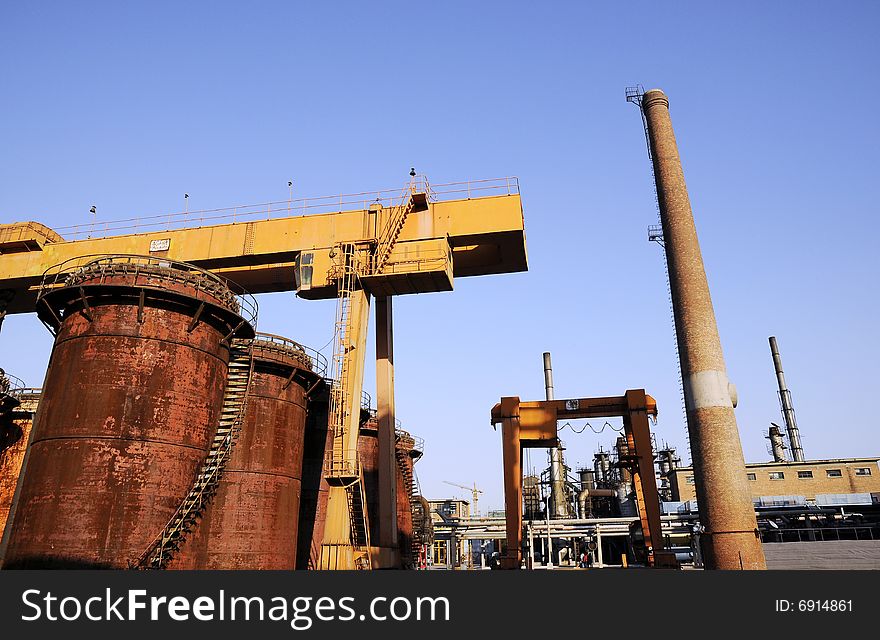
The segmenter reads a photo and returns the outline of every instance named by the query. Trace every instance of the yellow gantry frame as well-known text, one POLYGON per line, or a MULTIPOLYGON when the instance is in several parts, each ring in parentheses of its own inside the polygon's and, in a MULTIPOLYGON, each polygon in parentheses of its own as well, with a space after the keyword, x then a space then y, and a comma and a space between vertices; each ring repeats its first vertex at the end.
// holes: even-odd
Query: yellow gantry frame
MULTIPOLYGON (((303 216, 296 216, 68 241, 38 222, 0 224, 0 306, 0 315, 33 312, 42 276, 48 269, 68 260, 93 255, 124 254, 150 255, 193 264, 233 280, 251 293, 294 291, 304 299, 328 299, 337 297, 337 285, 332 273, 332 250, 342 242, 364 246, 375 242, 391 211, 375 205, 364 209, 303 216)), ((427 203, 427 209, 410 213, 382 273, 363 274, 352 313, 353 363, 356 374, 345 402, 356 408, 348 414, 357 417, 362 387, 370 297, 377 297, 377 355, 380 463, 380 544, 371 551, 373 567, 393 566, 396 562, 395 546, 394 453, 393 340, 390 297, 395 295, 453 290, 453 278, 518 272, 528 270, 521 199, 517 193, 427 203)), ((344 548, 349 538, 348 508, 343 491, 334 491, 328 509, 325 545, 334 547, 333 561, 326 554, 321 564, 326 568, 353 568, 353 553, 344 548)), ((347 430, 346 453, 356 459, 357 427, 347 430)))

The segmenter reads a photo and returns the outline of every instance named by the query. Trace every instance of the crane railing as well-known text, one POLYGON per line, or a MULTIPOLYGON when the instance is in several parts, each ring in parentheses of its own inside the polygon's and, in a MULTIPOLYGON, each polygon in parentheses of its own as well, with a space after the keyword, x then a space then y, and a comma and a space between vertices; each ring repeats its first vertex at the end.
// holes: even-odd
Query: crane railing
MULTIPOLYGON (((354 210, 367 210, 375 202, 385 207, 395 207, 401 204, 401 188, 395 188, 335 195, 271 201, 252 204, 244 204, 225 207, 142 215, 80 224, 56 228, 55 231, 67 241, 174 230, 226 224, 235 224, 298 216, 335 213, 354 210)), ((517 177, 472 180, 431 185, 429 198, 430 202, 493 196, 510 196, 519 194, 519 182, 517 177)))

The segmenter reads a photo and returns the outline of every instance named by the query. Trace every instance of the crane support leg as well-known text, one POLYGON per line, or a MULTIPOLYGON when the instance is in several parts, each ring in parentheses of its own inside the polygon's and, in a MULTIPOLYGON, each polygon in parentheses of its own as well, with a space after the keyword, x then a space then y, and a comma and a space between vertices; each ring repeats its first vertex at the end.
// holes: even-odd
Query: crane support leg
MULTIPOLYGON (((345 417, 345 425, 341 433, 334 434, 334 439, 340 438, 342 442, 334 442, 334 449, 341 450, 345 461, 357 467, 358 453, 357 448, 360 425, 360 407, 363 382, 367 333, 369 317, 370 295, 362 289, 355 289, 350 296, 350 339, 348 351, 345 355, 347 371, 343 402, 345 417)), ((352 487, 335 486, 331 483, 328 495, 327 515, 319 569, 342 570, 358 568, 358 562, 367 550, 353 542, 354 538, 368 539, 369 526, 366 507, 360 515, 360 525, 366 529, 361 535, 352 531, 352 515, 349 498, 352 487)), ((362 483, 362 476, 351 482, 362 483)))
POLYGON ((622 415, 628 451, 631 458, 630 467, 644 539, 648 554, 648 562, 650 566, 674 566, 674 555, 663 552, 660 506, 654 471, 653 456, 647 410, 647 400, 644 390, 628 390, 625 395, 628 411, 622 415))
POLYGON ((0 328, 7 313, 8 306, 15 294, 15 291, 10 289, 0 289, 0 328))
POLYGON ((522 480, 521 453, 523 448, 548 448, 558 446, 557 422, 561 419, 590 419, 600 417, 623 417, 628 454, 621 461, 622 467, 632 474, 638 502, 640 519, 648 552, 648 566, 677 567, 674 554, 665 550, 662 537, 659 500, 653 466, 653 454, 647 416, 657 416, 656 401, 641 389, 627 391, 624 396, 521 402, 518 397, 504 397, 492 409, 490 422, 494 425, 501 424, 504 473, 507 551, 501 562, 502 569, 520 569, 522 530, 522 480))
MULTIPOLYGON (((505 555, 501 559, 501 568, 506 569, 519 569, 521 564, 522 514, 522 479, 521 460, 522 450, 520 438, 519 417, 511 411, 505 411, 502 424, 502 442, 504 477, 506 530, 507 548, 505 555)), ((507 409, 502 401, 502 410, 507 409)))
POLYGON ((396 568, 400 562, 397 520, 397 480, 396 475, 397 463, 395 453, 395 424, 393 333, 392 297, 376 297, 376 374, 379 464, 378 465, 378 546, 389 550, 396 568))

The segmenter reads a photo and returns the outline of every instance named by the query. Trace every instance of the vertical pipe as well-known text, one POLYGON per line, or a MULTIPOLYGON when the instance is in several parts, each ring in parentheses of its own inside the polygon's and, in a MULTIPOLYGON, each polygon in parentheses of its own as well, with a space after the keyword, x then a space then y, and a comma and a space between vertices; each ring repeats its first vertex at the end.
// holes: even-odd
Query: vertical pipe
POLYGON ((545 400, 554 400, 554 391, 552 371, 551 356, 550 352, 544 352, 543 355, 544 375, 545 385, 545 400))
MULTIPOLYGON (((560 446, 549 448, 550 466, 551 494, 552 513, 554 518, 565 518, 569 516, 568 504, 565 494, 565 475, 563 454, 560 446)), ((545 400, 554 400, 554 391, 551 358, 550 352, 543 352, 543 359, 545 390, 545 400)))
POLYGON ((785 447, 782 433, 779 426, 772 423, 767 436, 771 443, 771 449, 774 461, 775 462, 785 462, 786 460, 784 451, 785 447))
POLYGON ((789 441, 793 461, 804 461, 804 454, 795 417, 791 396, 786 384, 776 338, 771 335, 769 342, 778 384, 778 392, 783 416, 789 441))
POLYGON ((757 524, 745 470, 744 458, 733 408, 733 403, 706 275, 668 107, 668 99, 662 91, 656 89, 644 93, 641 104, 649 137, 667 261, 700 515, 706 530, 704 537, 706 566, 711 569, 765 569, 766 565, 757 530, 757 524))

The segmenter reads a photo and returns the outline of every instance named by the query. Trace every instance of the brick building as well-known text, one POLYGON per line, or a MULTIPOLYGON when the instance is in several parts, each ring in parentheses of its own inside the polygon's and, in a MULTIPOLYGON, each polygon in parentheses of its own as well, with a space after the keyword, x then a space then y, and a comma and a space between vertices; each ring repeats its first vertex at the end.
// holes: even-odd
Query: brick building
MULTIPOLYGON (((818 496, 846 494, 876 494, 875 499, 880 498, 880 468, 877 457, 791 462, 746 463, 746 471, 752 490, 752 496, 756 499, 768 496, 802 496, 811 502, 816 501, 818 496)), ((696 500, 693 467, 681 467, 670 472, 669 478, 673 501, 683 501, 696 500)))

